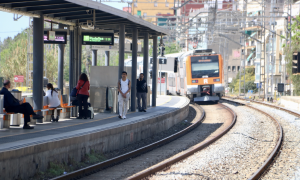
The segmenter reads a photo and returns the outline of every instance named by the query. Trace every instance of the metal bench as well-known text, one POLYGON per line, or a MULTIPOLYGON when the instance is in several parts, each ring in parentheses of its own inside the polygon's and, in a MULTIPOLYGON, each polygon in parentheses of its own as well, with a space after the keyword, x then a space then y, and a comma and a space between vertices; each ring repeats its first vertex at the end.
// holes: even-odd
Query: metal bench
MULTIPOLYGON (((43 110, 40 111, 43 111, 44 121, 49 122, 51 122, 51 116, 54 110, 55 111, 60 111, 64 109, 62 108, 56 108, 50 107, 48 106, 49 102, 48 103, 48 98, 49 97, 45 96, 43 98, 43 110)), ((56 113, 53 114, 56 115, 56 113)))
POLYGON ((4 109, 4 95, 0 95, 0 129, 9 128, 10 126, 10 115, 14 113, 6 113, 4 109))
MULTIPOLYGON (((43 116, 45 117, 39 121, 45 122, 50 121, 51 121, 51 114, 50 117, 48 115, 49 109, 47 105, 48 105, 48 97, 44 96, 43 97, 43 109, 38 110, 34 110, 34 112, 38 112, 41 111, 43 116)), ((32 107, 34 107, 33 100, 33 98, 31 97, 26 97, 25 100, 25 102, 29 103, 32 107)), ((30 125, 31 124, 36 124, 36 119, 33 119, 31 115, 30 125)))
POLYGON ((61 96, 60 100, 62 109, 60 113, 60 117, 63 118, 70 118, 71 112, 71 108, 75 107, 77 106, 69 106, 68 103, 68 96, 66 95, 61 95, 61 96))

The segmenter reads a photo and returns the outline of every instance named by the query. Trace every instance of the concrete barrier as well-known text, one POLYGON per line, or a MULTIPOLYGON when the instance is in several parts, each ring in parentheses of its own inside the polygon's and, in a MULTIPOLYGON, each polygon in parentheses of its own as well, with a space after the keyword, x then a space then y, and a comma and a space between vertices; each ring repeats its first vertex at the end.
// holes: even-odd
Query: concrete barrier
POLYGON ((281 101, 280 104, 281 105, 285 107, 286 108, 298 111, 300 111, 300 97, 298 96, 282 96, 280 100, 281 101))
POLYGON ((23 179, 27 179, 32 176, 38 171, 46 171, 50 162, 62 162, 67 163, 71 161, 80 162, 91 150, 104 153, 118 149, 130 144, 152 136, 163 131, 168 129, 187 117, 189 112, 189 100, 186 98, 182 98, 181 105, 165 112, 158 110, 156 115, 152 115, 148 114, 147 118, 139 118, 139 117, 123 120, 124 123, 120 125, 120 121, 107 126, 103 125, 101 130, 96 130, 87 132, 83 130, 78 130, 78 132, 71 132, 64 135, 51 135, 51 140, 45 140, 41 139, 38 141, 33 139, 27 140, 26 144, 18 145, 11 143, 11 147, 8 149, 2 148, 0 154, 0 180, 23 179))

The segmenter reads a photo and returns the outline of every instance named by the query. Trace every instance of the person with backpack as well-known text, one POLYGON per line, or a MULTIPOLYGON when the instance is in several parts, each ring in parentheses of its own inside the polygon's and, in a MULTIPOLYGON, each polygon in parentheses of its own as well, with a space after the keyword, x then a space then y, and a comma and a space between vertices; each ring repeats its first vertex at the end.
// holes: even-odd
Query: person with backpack
POLYGON ((147 87, 147 83, 144 79, 144 74, 142 73, 141 72, 138 80, 137 78, 137 103, 139 112, 146 112, 147 104, 147 95, 148 91, 147 87), (141 105, 141 98, 142 100, 142 108, 141 105))
POLYGON ((81 118, 87 119, 88 113, 88 104, 87 99, 88 101, 89 95, 90 83, 89 83, 87 75, 84 73, 82 73, 79 78, 79 80, 76 87, 77 91, 77 95, 79 110, 79 117, 76 118, 79 119, 83 119, 81 118), (84 106, 84 110, 82 110, 82 105, 84 106))
POLYGON ((125 71, 122 72, 122 77, 118 82, 118 88, 119 96, 118 94, 119 110, 119 118, 122 119, 126 119, 126 114, 128 110, 128 103, 130 95, 131 85, 131 83, 129 79, 127 79, 127 72, 125 71))
MULTIPOLYGON (((50 83, 48 83, 47 86, 46 96, 48 97, 48 107, 51 108, 57 108, 61 107, 60 104, 59 96, 58 92, 54 89, 52 84, 50 83)), ((51 116, 51 118, 52 120, 58 122, 60 113, 60 110, 57 111, 57 116, 58 117, 54 118, 54 109, 51 116)))

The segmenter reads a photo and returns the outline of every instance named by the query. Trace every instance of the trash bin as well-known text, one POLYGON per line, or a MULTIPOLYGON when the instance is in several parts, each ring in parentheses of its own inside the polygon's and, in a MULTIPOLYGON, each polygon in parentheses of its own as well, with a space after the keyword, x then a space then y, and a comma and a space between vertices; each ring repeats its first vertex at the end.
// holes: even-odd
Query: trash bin
POLYGON ((112 113, 116 113, 118 112, 117 107, 118 109, 118 91, 117 87, 109 87, 108 90, 107 96, 108 104, 108 108, 112 113))
MULTIPOLYGON (((20 113, 11 115, 10 121, 10 125, 13 126, 19 126, 21 123, 21 122, 22 114, 18 114, 20 113)), ((16 99, 21 100, 22 96, 22 92, 20 91, 11 91, 11 93, 16 99)), ((22 124, 24 124, 24 120, 22 123, 22 124)))

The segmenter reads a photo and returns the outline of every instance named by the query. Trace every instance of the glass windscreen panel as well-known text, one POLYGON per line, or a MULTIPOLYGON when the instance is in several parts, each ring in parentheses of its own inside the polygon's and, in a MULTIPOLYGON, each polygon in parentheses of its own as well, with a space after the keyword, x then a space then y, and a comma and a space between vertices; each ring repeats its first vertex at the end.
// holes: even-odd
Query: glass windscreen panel
POLYGON ((194 57, 191 57, 191 64, 192 74, 192 78, 204 78, 215 77, 219 77, 219 60, 218 56, 198 56, 194 57))

